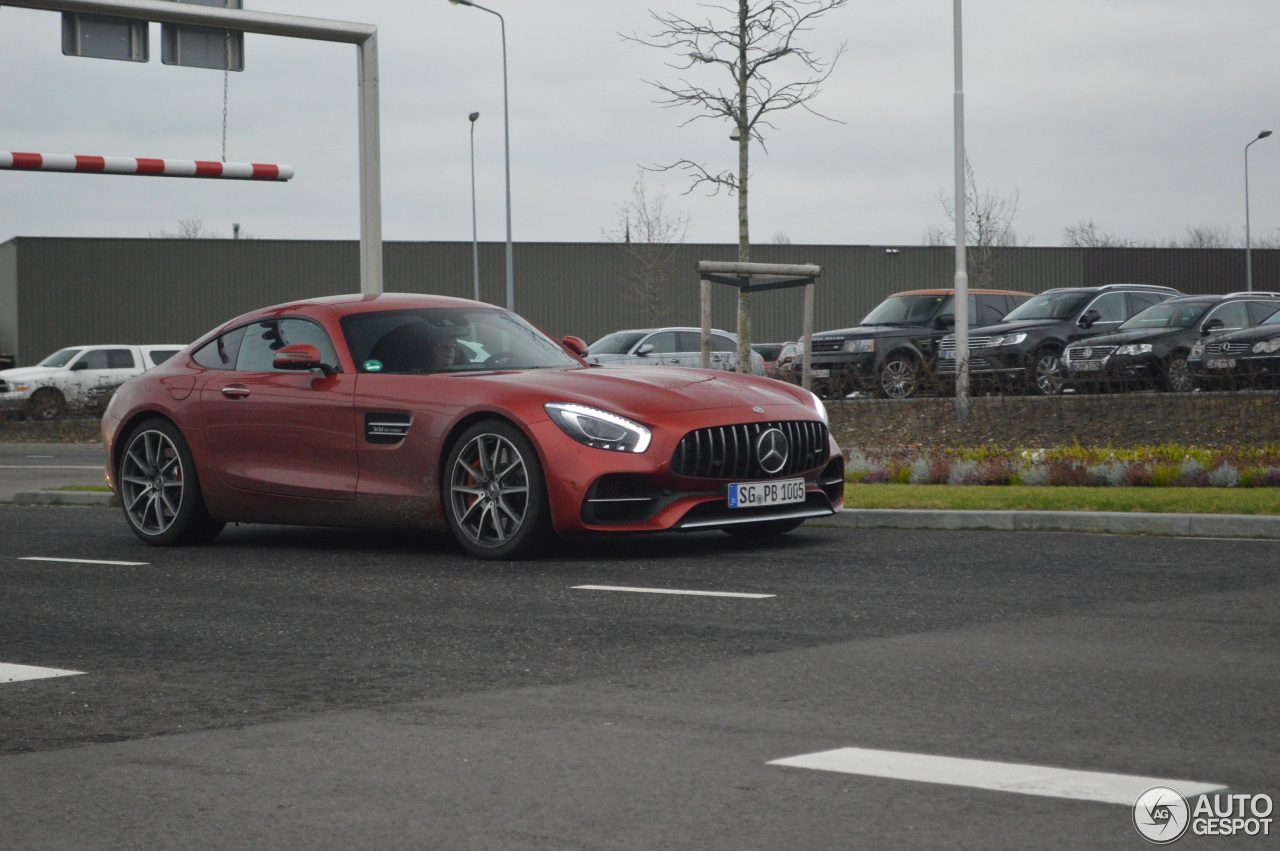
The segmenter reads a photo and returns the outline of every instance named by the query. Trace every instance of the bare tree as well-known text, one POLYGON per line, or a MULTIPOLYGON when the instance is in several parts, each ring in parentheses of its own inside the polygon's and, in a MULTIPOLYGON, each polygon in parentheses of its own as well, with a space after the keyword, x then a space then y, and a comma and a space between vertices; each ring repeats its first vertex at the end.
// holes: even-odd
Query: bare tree
POLYGON ((1063 245, 1069 247, 1140 247, 1140 242, 1115 236, 1102 230, 1091 220, 1080 220, 1077 225, 1064 227, 1063 245))
MULTIPOLYGON (((995 249, 1029 244, 1029 240, 1021 240, 1013 227, 1021 192, 1016 188, 1008 195, 1002 195, 988 188, 978 189, 973 164, 966 158, 965 163, 966 239, 969 277, 975 288, 990 287, 997 283, 999 269, 995 249)), ((954 245, 956 231, 954 198, 942 191, 938 196, 951 225, 948 229, 933 225, 926 234, 927 244, 936 246, 954 245)))
POLYGON ((771 240, 771 244, 776 245, 792 245, 792 241, 788 234, 781 230, 777 230, 774 234, 771 240))
POLYGON ((618 227, 603 234, 607 240, 621 248, 626 258, 619 271, 628 286, 631 296, 640 303, 647 321, 654 325, 663 324, 666 318, 668 284, 678 248, 683 243, 688 231, 689 221, 687 213, 670 214, 666 208, 667 195, 662 190, 650 195, 642 172, 633 185, 631 199, 620 206, 622 221, 618 227))
POLYGON ((1186 231, 1186 237, 1183 241, 1171 240, 1168 245, 1171 248, 1232 248, 1232 240, 1229 228, 1210 225, 1202 225, 1200 226, 1187 226, 1186 231))
POLYGON ((148 235, 153 238, 186 239, 208 239, 217 238, 217 234, 212 231, 206 231, 201 220, 197 219, 180 219, 176 230, 171 232, 163 229, 148 235))
MULTIPOLYGON (((826 119, 809 106, 845 48, 843 44, 829 64, 796 42, 800 35, 812 29, 812 24, 827 12, 845 6, 848 0, 737 0, 730 5, 703 4, 705 19, 650 12, 658 31, 647 36, 623 36, 626 40, 670 51, 679 58, 667 65, 683 73, 703 64, 719 67, 731 81, 727 87, 712 87, 683 78, 673 84, 649 81, 665 96, 657 102, 668 107, 689 107, 699 112, 680 126, 702 119, 728 119, 739 147, 737 169, 714 172, 704 164, 685 159, 655 170, 681 169, 691 176, 689 191, 704 185, 713 196, 723 189, 738 196, 738 261, 750 261, 748 198, 750 142, 754 139, 764 148, 763 128, 775 129, 767 117, 773 113, 798 107, 826 119), (803 76, 789 83, 776 83, 768 76, 782 59, 797 63, 803 76)), ((750 294, 740 292, 738 308, 738 370, 750 370, 750 294)))

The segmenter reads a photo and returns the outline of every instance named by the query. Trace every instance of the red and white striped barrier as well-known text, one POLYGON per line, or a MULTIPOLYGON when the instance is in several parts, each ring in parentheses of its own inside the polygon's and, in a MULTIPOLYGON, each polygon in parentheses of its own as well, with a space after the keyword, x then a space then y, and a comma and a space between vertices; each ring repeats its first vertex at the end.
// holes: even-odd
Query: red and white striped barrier
POLYGON ((171 160, 164 159, 8 152, 0 151, 0 169, 50 171, 185 177, 288 181, 294 174, 293 167, 288 165, 207 161, 171 160))

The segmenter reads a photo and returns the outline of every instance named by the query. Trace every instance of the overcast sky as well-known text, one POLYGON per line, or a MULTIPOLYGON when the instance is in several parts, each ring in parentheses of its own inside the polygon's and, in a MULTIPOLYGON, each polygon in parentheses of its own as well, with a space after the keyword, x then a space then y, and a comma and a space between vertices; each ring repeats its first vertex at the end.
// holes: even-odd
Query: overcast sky
MULTIPOLYGON (((964 23, 967 149, 981 188, 1019 199, 1014 228, 1031 245, 1061 245, 1064 227, 1088 219, 1117 237, 1160 242, 1184 237, 1189 225, 1226 229, 1242 245, 1245 225, 1244 146, 1262 129, 1280 130, 1280 4, 1271 0, 968 0, 964 23)), ((753 147, 751 218, 753 242, 770 242, 780 232, 796 244, 916 245, 947 220, 939 197, 953 186, 953 100, 952 3, 947 0, 856 0, 819 21, 804 43, 828 59, 848 45, 814 106, 839 124, 795 110, 777 115, 765 152, 753 147)), ((507 19, 514 241, 594 242, 616 226, 641 166, 693 159, 717 171, 737 164, 728 126, 713 120, 678 126, 695 113, 660 107, 648 79, 676 80, 664 51, 626 42, 618 34, 653 31, 647 10, 697 15, 699 4, 685 0, 488 0, 507 19)), ((16 236, 148 237, 191 219, 226 237, 235 222, 257 239, 359 239, 356 48, 346 45, 248 34, 245 70, 228 79, 226 160, 292 164, 297 176, 287 184, 0 171, 0 242, 16 236)), ((471 241, 469 112, 480 111, 475 144, 480 240, 504 240, 501 40, 496 16, 440 0, 245 0, 256 11, 370 23, 379 29, 384 238, 388 240, 471 241)), ((62 56, 59 14, 2 6, 0 15, 0 150, 214 160, 222 158, 223 73, 161 65, 158 25, 152 28, 151 62, 143 64, 62 56)), ((668 172, 647 176, 650 192, 666 190, 668 210, 689 215, 689 242, 736 242, 736 200, 684 193, 686 180, 668 172)), ((1249 149, 1251 226, 1255 239, 1280 236, 1280 132, 1249 149)), ((705 65, 689 78, 709 86, 723 84, 716 68, 705 65)), ((803 70, 780 61, 773 78, 791 80, 803 70)))

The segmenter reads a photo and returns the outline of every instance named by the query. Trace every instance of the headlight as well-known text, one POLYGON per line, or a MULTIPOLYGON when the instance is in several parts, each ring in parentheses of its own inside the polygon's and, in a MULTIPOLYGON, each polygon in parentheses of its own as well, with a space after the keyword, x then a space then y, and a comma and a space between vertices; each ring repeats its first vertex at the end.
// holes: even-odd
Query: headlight
POLYGON ((1126 344, 1116 348, 1115 355, 1138 355, 1151 353, 1153 349, 1152 344, 1126 344))
POLYGON ((1203 341, 1196 341, 1192 346, 1189 357, 1193 359, 1200 359, 1203 355, 1205 346, 1203 341))
POLYGON ((820 398, 816 394, 810 393, 811 399, 811 403, 815 408, 819 414, 824 424, 829 424, 828 414, 824 404, 820 398))
POLYGON ((858 339, 846 341, 843 346, 844 353, 866 353, 875 351, 875 338, 869 338, 867 339, 858 339))
POLYGON ((543 405, 549 416, 568 436, 589 447, 605 450, 639 453, 645 452, 651 441, 651 432, 643 426, 628 419, 597 409, 577 404, 552 402, 543 405))
POLYGON ((993 347, 1000 346, 1016 345, 1021 343, 1027 339, 1027 333, 1023 332, 1018 332, 997 337, 992 340, 990 345, 993 347))
POLYGON ((1280 337, 1258 342, 1252 348, 1253 353, 1274 353, 1280 350, 1280 337))

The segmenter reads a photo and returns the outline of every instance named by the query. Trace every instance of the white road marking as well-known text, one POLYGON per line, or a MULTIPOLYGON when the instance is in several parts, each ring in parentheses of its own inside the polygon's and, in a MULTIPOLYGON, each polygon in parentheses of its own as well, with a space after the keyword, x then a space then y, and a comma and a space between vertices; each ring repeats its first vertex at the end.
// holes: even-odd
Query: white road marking
POLYGON ((17 470, 54 470, 58 469, 67 470, 92 470, 101 471, 104 469, 103 465, 93 465, 89 466, 81 465, 0 465, 0 469, 17 470))
POLYGON ((4 683, 65 676, 81 675, 85 672, 20 665, 0 663, 0 683, 4 683))
POLYGON ((81 559, 46 557, 18 557, 18 560, 24 560, 49 562, 125 566, 145 566, 150 564, 146 562, 122 561, 81 559))
POLYGON ((1197 782, 1065 769, 1043 766, 1007 763, 855 748, 843 748, 772 761, 767 764, 813 769, 893 779, 959 786, 1005 792, 1132 806, 1144 791, 1154 786, 1170 786, 1186 797, 1224 789, 1225 785, 1197 782))
POLYGON ((704 596, 758 599, 772 598, 777 595, 745 593, 648 588, 594 585, 571 586, 578 590, 593 590, 676 595, 704 596))

